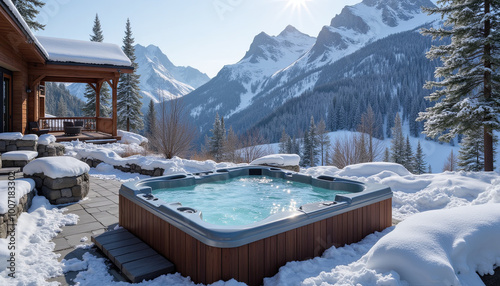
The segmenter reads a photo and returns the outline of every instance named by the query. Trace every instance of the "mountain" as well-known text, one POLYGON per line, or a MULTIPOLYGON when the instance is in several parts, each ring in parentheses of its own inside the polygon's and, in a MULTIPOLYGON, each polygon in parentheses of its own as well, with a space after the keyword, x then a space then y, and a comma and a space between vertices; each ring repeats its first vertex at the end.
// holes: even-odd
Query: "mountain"
MULTIPOLYGON (((279 141, 283 127, 290 136, 300 136, 300 131, 307 130, 312 115, 316 121, 325 120, 328 131, 347 130, 356 131, 361 121, 362 114, 366 112, 369 106, 376 117, 374 137, 382 139, 391 137, 391 130, 396 113, 400 112, 404 120, 408 121, 409 134, 415 137, 419 137, 423 128, 423 122, 415 122, 418 113, 425 110, 430 103, 423 98, 429 95, 432 91, 422 88, 426 81, 432 80, 435 68, 441 64, 438 60, 431 61, 425 57, 425 53, 434 43, 430 37, 422 36, 416 29, 391 35, 387 37, 374 42, 322 69, 313 88, 299 96, 289 100, 254 125, 254 128, 273 143, 279 141)), ((247 120, 252 117, 249 112, 247 120)))
POLYGON ((156 102, 160 101, 162 97, 168 100, 171 99, 181 97, 208 82, 210 79, 207 75, 191 67, 183 67, 175 66, 161 50, 157 46, 151 45, 145 47, 139 44, 135 46, 135 54, 137 58, 138 68, 138 72, 141 76, 141 82, 140 86, 143 97, 143 103, 147 104, 151 98, 156 102))
POLYGON ((51 82, 46 82, 46 100, 45 105, 46 109, 46 113, 58 117, 67 117, 82 116, 83 114, 81 108, 83 106, 84 102, 78 98, 72 95, 66 88, 65 84, 59 84, 51 82))
POLYGON ((278 36, 271 36, 263 32, 256 36, 245 55, 238 63, 226 66, 211 81, 182 98, 190 111, 191 116, 195 118, 198 125, 204 129, 210 126, 216 112, 227 118, 234 114, 246 109, 253 103, 254 96, 262 92, 269 78, 278 71, 288 66, 309 51, 315 42, 315 38, 302 33, 292 26, 287 26, 278 36))
MULTIPOLYGON (((157 103, 163 98, 167 100, 180 97, 189 93, 209 81, 210 79, 207 75, 194 68, 190 67, 175 66, 161 50, 159 47, 152 45, 145 47, 139 44, 135 45, 135 54, 137 59, 138 67, 137 72, 140 76, 140 84, 143 106, 147 106, 151 98, 157 103)), ((74 95, 84 101, 85 84, 74 83, 67 86, 68 90, 74 95)))
MULTIPOLYGON (((231 77, 234 73, 227 69, 223 69, 218 75, 201 88, 184 97, 194 102, 189 105, 191 115, 204 133, 209 130, 216 112, 226 120, 226 126, 231 126, 238 132, 243 132, 247 130, 281 106, 287 101, 313 89, 321 78, 324 82, 329 73, 324 73, 331 65, 362 48, 390 35, 415 29, 425 24, 438 20, 439 16, 429 16, 421 11, 421 6, 435 6, 430 0, 365 0, 361 3, 351 6, 346 6, 341 12, 332 19, 330 25, 323 27, 310 49, 305 49, 305 53, 298 56, 294 60, 290 59, 290 64, 274 71, 263 74, 247 72, 244 79, 231 77), (232 98, 220 91, 225 88, 231 88, 232 98), (246 82, 259 83, 249 86, 245 86, 246 82), (231 104, 226 103, 231 99, 231 104)), ((250 64, 246 57, 235 66, 246 66, 250 64)), ((251 46, 249 52, 253 50, 251 46)))

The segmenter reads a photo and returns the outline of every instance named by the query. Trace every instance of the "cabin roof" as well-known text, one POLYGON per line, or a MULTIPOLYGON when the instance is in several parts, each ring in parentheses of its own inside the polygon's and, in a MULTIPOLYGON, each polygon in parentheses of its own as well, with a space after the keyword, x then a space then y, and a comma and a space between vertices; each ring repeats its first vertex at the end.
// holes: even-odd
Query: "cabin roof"
POLYGON ((104 43, 76 40, 39 36, 35 36, 28 26, 23 18, 20 14, 11 0, 0 0, 4 5, 8 10, 7 12, 12 15, 13 19, 26 36, 34 43, 37 49, 42 56, 48 63, 74 64, 102 65, 107 66, 132 67, 131 62, 118 45, 108 43, 104 43))

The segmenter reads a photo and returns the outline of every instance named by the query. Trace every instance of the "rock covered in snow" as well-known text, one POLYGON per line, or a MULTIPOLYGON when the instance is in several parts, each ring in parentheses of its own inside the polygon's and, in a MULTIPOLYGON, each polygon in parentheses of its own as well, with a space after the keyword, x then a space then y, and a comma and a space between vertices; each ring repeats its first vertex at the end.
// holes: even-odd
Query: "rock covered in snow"
POLYGON ((42 134, 38 139, 38 144, 43 145, 48 145, 56 142, 56 137, 54 135, 48 134, 42 134))
POLYGON ((119 135, 122 139, 121 140, 122 143, 132 144, 134 143, 139 145, 143 143, 147 143, 148 141, 148 139, 142 135, 131 132, 124 131, 122 130, 118 130, 118 137, 119 135))
POLYGON ((31 179, 20 179, 12 181, 4 180, 0 180, 0 214, 5 214, 8 210, 8 200, 9 202, 8 195, 9 187, 15 187, 15 194, 14 201, 16 205, 19 204, 20 199, 27 194, 32 191, 35 187, 35 182, 31 179), (13 182, 15 185, 9 185, 9 182, 13 182))
POLYGON ((37 159, 31 162, 24 167, 23 171, 26 175, 30 175, 42 173, 46 176, 54 179, 57 178, 79 176, 85 173, 89 173, 90 168, 87 164, 79 160, 72 157, 64 156, 59 157, 46 157, 37 159))
POLYGON ((444 210, 438 210, 425 212, 411 216, 396 226, 394 230, 378 241, 366 256, 366 266, 383 273, 396 270, 400 277, 411 285, 481 285, 482 283, 476 271, 480 274, 492 274, 494 265, 500 264, 500 204, 485 204, 486 205, 460 207, 444 210))
POLYGON ((253 165, 260 165, 281 166, 294 166, 299 165, 300 160, 300 156, 296 154, 271 154, 273 155, 268 155, 257 159, 252 161, 250 164, 253 165))
POLYGON ((23 138, 23 134, 19 132, 6 132, 4 133, 0 133, 0 140, 21 140, 23 138))

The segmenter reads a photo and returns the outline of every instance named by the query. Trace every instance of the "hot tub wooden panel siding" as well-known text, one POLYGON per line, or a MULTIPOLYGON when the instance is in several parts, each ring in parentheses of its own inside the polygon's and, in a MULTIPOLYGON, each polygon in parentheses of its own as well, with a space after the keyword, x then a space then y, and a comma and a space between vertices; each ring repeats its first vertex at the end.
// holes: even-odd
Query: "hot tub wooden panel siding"
POLYGON ((275 275, 281 266, 285 265, 287 261, 304 260, 319 256, 327 249, 333 246, 337 247, 359 241, 367 235, 376 231, 380 231, 392 225, 392 199, 388 199, 298 228, 235 248, 219 248, 206 245, 121 195, 119 201, 119 224, 141 239, 176 265, 176 271, 185 276, 190 276, 194 282, 208 284, 220 280, 228 280, 232 278, 250 285, 261 285, 264 277, 269 277, 275 275))

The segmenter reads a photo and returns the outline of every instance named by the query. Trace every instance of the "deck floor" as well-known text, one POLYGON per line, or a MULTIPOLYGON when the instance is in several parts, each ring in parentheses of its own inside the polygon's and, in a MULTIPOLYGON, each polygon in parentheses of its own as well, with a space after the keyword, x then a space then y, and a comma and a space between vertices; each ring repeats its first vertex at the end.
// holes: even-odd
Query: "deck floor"
POLYGON ((55 136, 58 142, 71 141, 79 140, 80 141, 96 140, 115 139, 121 139, 118 137, 114 137, 110 134, 102 132, 90 131, 82 131, 82 133, 78 135, 72 136, 65 135, 65 133, 63 132, 51 132, 50 134, 55 136))

